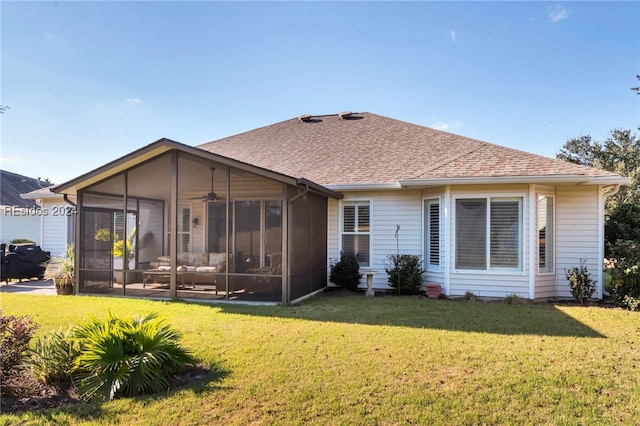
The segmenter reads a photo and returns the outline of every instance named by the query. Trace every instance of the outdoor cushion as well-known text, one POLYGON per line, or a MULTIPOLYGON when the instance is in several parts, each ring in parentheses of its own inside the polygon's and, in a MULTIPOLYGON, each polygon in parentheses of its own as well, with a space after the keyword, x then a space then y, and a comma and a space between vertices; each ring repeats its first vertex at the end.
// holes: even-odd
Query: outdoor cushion
POLYGON ((214 267, 218 267, 222 261, 226 259, 226 254, 224 253, 219 253, 211 252, 213 253, 209 253, 209 259, 208 266, 214 267))

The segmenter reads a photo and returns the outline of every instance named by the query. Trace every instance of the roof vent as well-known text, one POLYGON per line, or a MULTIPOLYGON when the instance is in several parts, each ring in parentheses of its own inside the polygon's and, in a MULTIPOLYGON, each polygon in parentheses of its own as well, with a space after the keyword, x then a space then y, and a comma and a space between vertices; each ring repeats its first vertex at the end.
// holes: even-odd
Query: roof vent
POLYGON ((303 114, 298 117, 298 118, 300 122, 308 122, 311 120, 312 116, 311 114, 303 114))
POLYGON ((340 119, 347 119, 351 118, 352 114, 352 112, 350 111, 346 111, 338 114, 340 119))

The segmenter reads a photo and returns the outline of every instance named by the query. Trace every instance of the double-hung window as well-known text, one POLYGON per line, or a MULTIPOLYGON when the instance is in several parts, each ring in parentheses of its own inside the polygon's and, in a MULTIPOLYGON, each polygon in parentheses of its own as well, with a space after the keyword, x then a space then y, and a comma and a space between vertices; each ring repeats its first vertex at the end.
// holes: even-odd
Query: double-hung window
POLYGON ((486 198, 457 198, 456 203, 456 269, 463 270, 522 271, 522 197, 488 197, 486 198))
POLYGON ((341 249, 343 253, 350 253, 356 255, 360 266, 370 266, 370 201, 347 201, 342 203, 342 227, 341 231, 342 247, 341 249))

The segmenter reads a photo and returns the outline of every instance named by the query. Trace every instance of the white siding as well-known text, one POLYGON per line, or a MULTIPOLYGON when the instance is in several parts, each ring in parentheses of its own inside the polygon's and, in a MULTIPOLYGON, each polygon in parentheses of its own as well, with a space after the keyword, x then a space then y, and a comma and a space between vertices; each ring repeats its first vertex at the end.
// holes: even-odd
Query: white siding
POLYGON ((29 216, 28 211, 24 210, 26 212, 24 216, 9 214, 5 206, 1 206, 2 210, 0 216, 0 241, 7 244, 14 239, 29 239, 39 244, 41 243, 42 216, 30 215, 29 216))
POLYGON ((574 186, 570 187, 557 187, 556 194, 556 275, 558 292, 557 297, 572 297, 565 274, 566 269, 579 265, 580 259, 586 259, 588 268, 591 273, 593 279, 597 279, 599 271, 602 267, 602 260, 599 255, 601 238, 599 226, 600 215, 598 205, 600 196, 598 187, 574 186))
POLYGON ((72 213, 72 206, 61 200, 51 200, 43 199, 43 206, 47 211, 47 215, 43 216, 42 239, 41 246, 43 250, 50 252, 52 256, 62 256, 65 252, 68 239, 68 224, 69 218, 66 214, 67 212, 72 213))
MULTIPOLYGON (((379 289, 391 289, 388 284, 388 277, 385 271, 385 266, 388 262, 388 256, 396 253, 422 255, 422 196, 420 191, 382 191, 378 192, 350 192, 345 194, 344 201, 355 200, 371 200, 371 264, 369 268, 376 270, 380 273, 373 277, 373 287, 379 289), (400 224, 399 239, 395 238, 396 226, 400 224)), ((340 251, 339 224, 340 201, 330 200, 329 204, 328 225, 328 256, 330 260, 338 260, 340 251)), ((360 288, 366 288, 366 278, 362 277, 360 288)))

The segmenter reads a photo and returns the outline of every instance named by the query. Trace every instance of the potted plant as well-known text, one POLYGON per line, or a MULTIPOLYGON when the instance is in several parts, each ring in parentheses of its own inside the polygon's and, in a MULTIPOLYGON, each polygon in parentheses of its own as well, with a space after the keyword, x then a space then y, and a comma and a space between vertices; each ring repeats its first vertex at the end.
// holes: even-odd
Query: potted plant
POLYGON ((49 280, 49 279, 53 280, 58 294, 61 295, 73 294, 74 276, 74 248, 73 244, 69 244, 66 248, 64 256, 51 258, 45 265, 46 267, 44 275, 44 279, 49 280))

